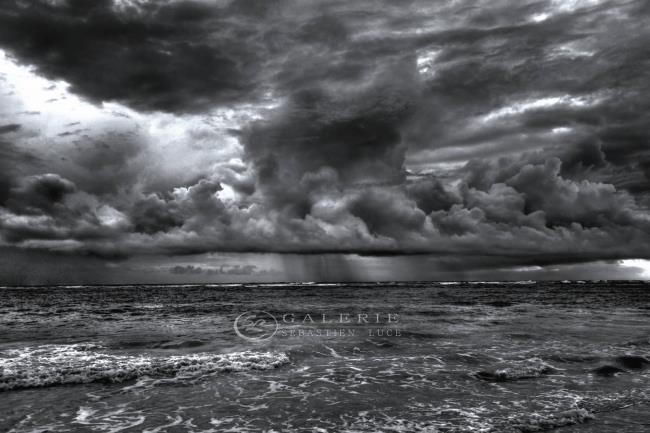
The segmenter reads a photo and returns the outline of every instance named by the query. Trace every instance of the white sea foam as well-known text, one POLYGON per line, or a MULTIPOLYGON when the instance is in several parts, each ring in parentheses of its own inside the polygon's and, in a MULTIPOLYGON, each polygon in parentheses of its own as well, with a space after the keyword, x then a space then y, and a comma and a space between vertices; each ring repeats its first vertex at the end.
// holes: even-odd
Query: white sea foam
POLYGON ((211 373, 271 369, 289 363, 289 357, 284 353, 260 352, 250 351, 224 354, 198 353, 160 357, 156 356, 114 354, 106 352, 102 346, 91 344, 74 344, 72 345, 47 345, 8 350, 0 352, 0 391, 24 388, 49 386, 63 384, 75 384, 95 382, 120 382, 136 379, 143 376, 198 376, 211 373))
POLYGON ((540 377, 556 370, 556 368, 538 358, 532 358, 521 361, 514 361, 502 368, 497 369, 492 372, 483 371, 476 374, 480 379, 499 381, 507 381, 540 377))

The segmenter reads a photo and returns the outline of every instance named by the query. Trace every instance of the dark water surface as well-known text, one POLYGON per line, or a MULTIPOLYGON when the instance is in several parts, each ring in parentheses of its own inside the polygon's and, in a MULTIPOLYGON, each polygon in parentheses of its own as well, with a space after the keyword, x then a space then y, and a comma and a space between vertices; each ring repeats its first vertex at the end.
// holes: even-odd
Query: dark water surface
POLYGON ((561 432, 650 432, 650 295, 650 284, 639 282, 554 283, 516 283, 421 283, 186 286, 55 287, 0 289, 0 431, 21 432, 166 432, 526 432, 555 430, 561 432), (241 334, 254 340, 241 339, 232 327, 236 318, 246 311, 258 312, 243 316, 241 334))

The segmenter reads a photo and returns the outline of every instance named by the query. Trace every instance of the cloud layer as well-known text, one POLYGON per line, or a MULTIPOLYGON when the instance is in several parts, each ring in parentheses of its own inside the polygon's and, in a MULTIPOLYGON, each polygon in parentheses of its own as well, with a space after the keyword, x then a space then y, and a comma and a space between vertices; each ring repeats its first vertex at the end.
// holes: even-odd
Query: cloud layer
MULTIPOLYGON (((0 103, 0 232, 3 244, 26 249, 74 252, 107 258, 147 254, 195 254, 213 251, 303 253, 430 254, 477 258, 471 266, 524 265, 650 257, 650 208, 649 85, 650 10, 644 2, 531 0, 527 1, 324 1, 147 1, 7 0, 0 7, 0 48, 4 51, 0 103), (38 78, 41 88, 28 91, 27 81, 38 78)), ((177 267, 173 273, 205 272, 202 268, 177 267)))

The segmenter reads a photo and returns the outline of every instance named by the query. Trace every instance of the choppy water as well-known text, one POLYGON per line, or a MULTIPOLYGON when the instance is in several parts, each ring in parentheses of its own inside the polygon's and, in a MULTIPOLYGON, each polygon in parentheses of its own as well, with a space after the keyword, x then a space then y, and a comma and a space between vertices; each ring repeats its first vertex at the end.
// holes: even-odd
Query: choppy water
MULTIPOLYGON (((526 432, 555 430, 562 432, 650 432, 650 284, 637 282, 557 283, 506 283, 293 284, 280 285, 68 287, 0 288, 0 431, 21 432, 119 432, 526 432), (273 338, 251 342, 238 336, 232 325, 239 314, 252 310, 270 313, 280 324, 273 338)), ((240 328, 244 336, 265 337, 276 331, 271 320, 255 328, 240 328)))

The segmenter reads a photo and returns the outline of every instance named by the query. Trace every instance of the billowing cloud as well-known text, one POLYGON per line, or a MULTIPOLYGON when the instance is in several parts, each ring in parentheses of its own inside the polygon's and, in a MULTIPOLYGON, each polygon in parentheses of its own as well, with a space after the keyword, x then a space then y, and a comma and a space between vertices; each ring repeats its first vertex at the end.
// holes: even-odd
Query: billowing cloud
POLYGON ((261 66, 255 53, 240 41, 261 37, 247 30, 246 16, 240 18, 237 6, 220 7, 203 2, 116 2, 105 0, 89 2, 71 1, 4 2, 0 10, 0 42, 25 61, 36 65, 43 74, 52 78, 62 78, 71 83, 73 90, 94 101, 118 100, 140 110, 193 111, 209 108, 213 102, 234 102, 254 93, 256 72, 261 66))
MULTIPOLYGON (((558 2, 553 0, 456 2, 326 1, 317 5, 295 0, 253 1, 16 1, 0 5, 0 47, 3 51, 0 104, 0 232, 3 244, 17 248, 60 251, 106 257, 246 252, 437 255, 440 268, 462 262, 477 269, 650 257, 650 149, 648 92, 648 9, 643 1, 558 2)), ((186 264, 168 267, 175 273, 205 275, 217 268, 186 264)), ((246 263, 237 272, 254 272, 246 263)))

